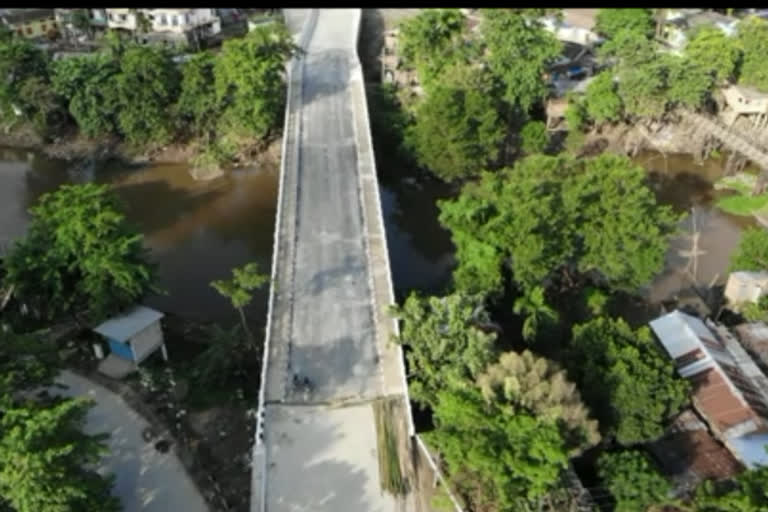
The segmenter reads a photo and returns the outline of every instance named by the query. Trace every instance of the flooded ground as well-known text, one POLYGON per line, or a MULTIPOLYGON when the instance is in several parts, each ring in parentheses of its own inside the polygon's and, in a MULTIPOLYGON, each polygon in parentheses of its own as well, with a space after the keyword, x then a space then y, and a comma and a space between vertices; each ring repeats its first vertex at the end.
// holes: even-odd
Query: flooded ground
MULTIPOLYGON (((62 161, 48 159, 32 152, 5 149, 0 151, 0 243, 5 243, 23 234, 28 219, 27 208, 42 194, 53 190, 62 184, 93 180, 111 185, 126 204, 128 218, 143 232, 154 261, 158 264, 160 283, 168 295, 151 298, 148 303, 163 310, 202 320, 236 320, 228 302, 209 286, 210 281, 228 276, 231 268, 255 260, 266 270, 270 267, 278 180, 277 169, 239 169, 211 182, 196 182, 191 178, 186 165, 153 165, 132 168, 115 162, 98 169, 82 169, 62 161)), ((453 264, 453 250, 449 234, 438 225, 436 199, 450 197, 452 190, 437 181, 418 182, 401 174, 391 174, 381 169, 382 204, 386 225, 394 284, 399 298, 414 288, 437 294, 448 284, 453 264)), ((700 251, 695 278, 701 286, 725 282, 730 254, 738 243, 743 229, 757 224, 752 218, 729 215, 718 210, 713 203, 723 192, 714 191, 711 184, 722 174, 721 162, 711 160, 700 166, 684 155, 663 156, 651 152, 638 155, 636 162, 648 169, 650 181, 660 201, 683 213, 695 211, 700 251)), ((679 252, 691 249, 691 218, 689 214, 681 224, 681 235, 674 239, 668 253, 666 270, 647 289, 647 297, 653 302, 671 298, 680 290, 691 287, 693 267, 679 252)), ((255 323, 264 323, 266 314, 267 294, 266 290, 256 294, 249 312, 255 323)), ((627 308, 627 314, 645 316, 627 308)))

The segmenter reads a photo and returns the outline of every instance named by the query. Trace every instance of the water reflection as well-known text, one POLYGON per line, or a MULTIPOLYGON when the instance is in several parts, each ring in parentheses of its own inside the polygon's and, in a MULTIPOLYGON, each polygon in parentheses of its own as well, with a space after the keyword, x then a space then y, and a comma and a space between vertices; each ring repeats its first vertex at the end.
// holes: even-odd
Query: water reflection
MULTIPOLYGON (((159 284, 169 294, 150 298, 147 303, 163 310, 203 320, 235 321, 235 316, 228 302, 209 286, 210 281, 228 276, 231 268, 249 261, 257 261, 266 272, 271 266, 271 250, 276 203, 277 171, 273 169, 237 170, 211 182, 197 182, 191 178, 185 165, 153 165, 136 168, 114 163, 106 164, 98 169, 79 167, 31 153, 6 148, 0 154, 0 237, 12 239, 22 235, 29 218, 26 210, 41 194, 54 190, 62 184, 93 180, 111 185, 124 203, 128 219, 143 232, 153 260, 158 264, 159 284)), ((265 290, 255 296, 249 312, 254 325, 265 322, 267 294, 265 290)))

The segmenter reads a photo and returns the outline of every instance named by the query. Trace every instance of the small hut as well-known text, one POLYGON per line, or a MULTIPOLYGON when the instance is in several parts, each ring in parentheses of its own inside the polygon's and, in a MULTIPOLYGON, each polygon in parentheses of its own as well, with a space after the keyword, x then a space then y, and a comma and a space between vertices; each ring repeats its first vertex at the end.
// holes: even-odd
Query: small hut
POLYGON ((110 353, 99 365, 99 372, 113 378, 120 379, 138 369, 138 365, 157 350, 161 350, 164 360, 168 359, 160 320, 165 314, 142 305, 136 307, 104 322, 93 330, 105 338, 110 348, 110 353))
POLYGON ((730 273, 725 289, 725 297, 730 304, 736 306, 745 303, 757 303, 761 297, 768 293, 768 272, 758 272, 738 271, 730 273))
POLYGON ((734 85, 721 89, 728 107, 724 114, 726 124, 731 125, 739 115, 745 115, 751 117, 755 125, 761 128, 765 127, 768 122, 768 94, 764 93, 752 88, 734 85))

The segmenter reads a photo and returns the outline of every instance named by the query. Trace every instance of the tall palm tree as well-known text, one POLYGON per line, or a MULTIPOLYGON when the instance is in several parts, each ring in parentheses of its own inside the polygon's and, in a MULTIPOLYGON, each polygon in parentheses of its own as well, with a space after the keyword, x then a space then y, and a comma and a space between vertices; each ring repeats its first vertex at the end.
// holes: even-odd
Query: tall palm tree
POLYGON ((522 333, 525 340, 529 342, 534 339, 541 327, 549 324, 553 324, 557 322, 559 317, 557 311, 547 304, 543 287, 536 286, 515 301, 513 308, 515 314, 526 316, 523 325, 522 333))

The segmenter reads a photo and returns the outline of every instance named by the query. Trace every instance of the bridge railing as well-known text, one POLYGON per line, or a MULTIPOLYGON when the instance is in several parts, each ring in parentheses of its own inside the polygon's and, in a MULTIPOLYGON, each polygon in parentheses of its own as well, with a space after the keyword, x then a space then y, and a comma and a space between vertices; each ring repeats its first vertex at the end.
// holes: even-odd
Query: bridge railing
MULTIPOLYGON (((357 47, 360 37, 362 9, 357 9, 355 17, 355 28, 356 40, 355 55, 357 62, 357 72, 361 73, 358 84, 362 89, 362 111, 367 133, 357 135, 367 138, 367 143, 371 146, 368 152, 372 174, 372 179, 376 189, 375 212, 380 230, 384 252, 383 258, 386 269, 389 304, 396 304, 390 264, 385 225, 379 193, 380 190, 375 161, 375 156, 372 145, 373 141, 370 125, 370 120, 364 81, 361 72, 362 68, 357 47)), ((408 430, 409 435, 416 440, 417 444, 423 453, 432 469, 440 480, 457 512, 463 512, 462 508, 424 442, 416 433, 413 421, 413 416, 409 394, 402 346, 398 344, 397 350, 399 365, 399 372, 402 383, 404 399, 406 403, 408 430)), ((399 338, 400 332, 398 319, 392 318, 392 330, 399 338)), ((354 80, 351 84, 354 88, 354 80)))

